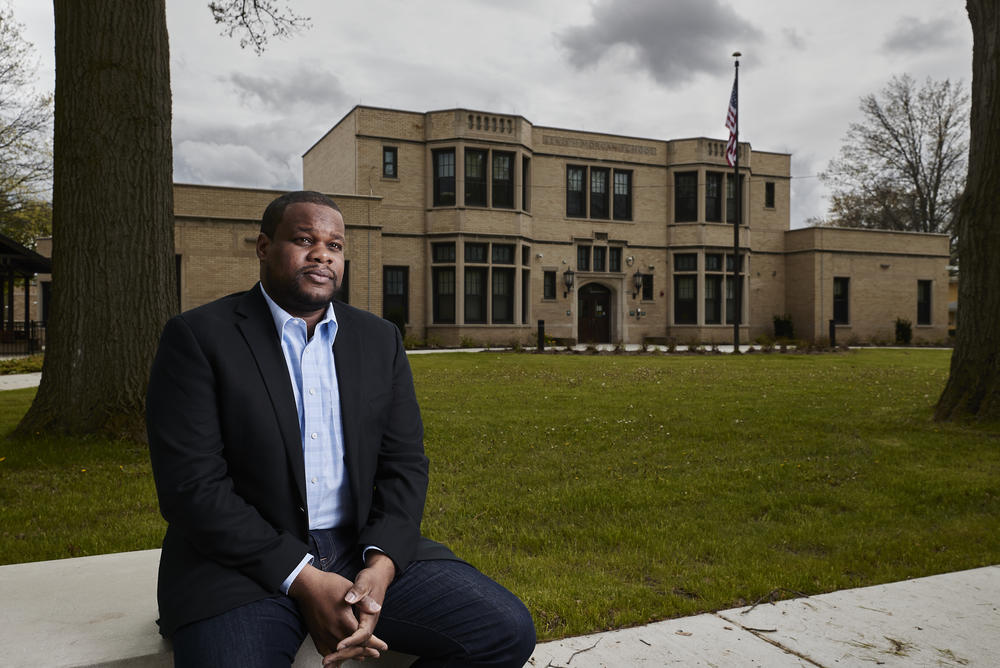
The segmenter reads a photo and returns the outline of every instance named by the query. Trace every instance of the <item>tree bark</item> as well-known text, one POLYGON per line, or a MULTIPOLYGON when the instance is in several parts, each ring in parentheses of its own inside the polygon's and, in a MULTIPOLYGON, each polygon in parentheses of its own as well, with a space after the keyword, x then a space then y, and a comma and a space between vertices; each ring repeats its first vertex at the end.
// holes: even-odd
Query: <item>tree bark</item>
POLYGON ((1000 161, 1000 44, 1000 10, 997 0, 967 0, 967 8, 973 32, 973 72, 968 180, 958 216, 959 272, 959 304, 956 345, 953 354, 948 382, 937 404, 935 416, 938 420, 972 417, 987 420, 1000 420, 1000 161))
POLYGON ((144 439, 143 407, 149 368, 163 324, 177 309, 173 230, 170 73, 165 0, 80 2, 76 0, 54 0, 56 68, 53 213, 53 303, 41 384, 31 408, 19 426, 20 433, 59 432, 76 434, 101 433, 144 439))

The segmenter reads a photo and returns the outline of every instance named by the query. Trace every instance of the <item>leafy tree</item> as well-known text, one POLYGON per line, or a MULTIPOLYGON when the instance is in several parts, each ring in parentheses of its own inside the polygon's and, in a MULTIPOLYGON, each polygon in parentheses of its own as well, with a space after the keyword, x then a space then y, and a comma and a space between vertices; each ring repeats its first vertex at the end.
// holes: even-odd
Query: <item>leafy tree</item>
POLYGON ((949 379, 936 407, 935 418, 944 420, 971 416, 991 421, 1000 420, 1000 263, 996 260, 1000 252, 1000 169, 996 160, 1000 153, 1000 7, 997 0, 967 0, 967 9, 973 33, 973 78, 967 184, 958 211, 956 223, 961 264, 959 275, 959 308, 956 344, 952 357, 949 379))
POLYGON ((29 248, 34 248, 37 238, 51 235, 52 206, 48 201, 37 199, 23 199, 16 208, 7 212, 0 221, 0 232, 29 248))
POLYGON ((51 96, 35 94, 30 87, 35 74, 32 46, 21 37, 22 26, 16 22, 9 7, 0 5, 0 232, 29 245, 33 243, 35 237, 45 233, 45 207, 41 202, 48 193, 52 174, 51 134, 52 101, 51 96))
MULTIPOLYGON (((80 434, 99 432, 145 440, 144 403, 149 368, 164 322, 178 310, 175 277, 169 55, 165 0, 104 0, 82 3, 77 0, 54 0, 56 73, 53 200, 53 301, 41 384, 32 405, 18 428, 21 433, 52 431, 80 434)), ((237 29, 261 28, 247 13, 247 24, 236 14, 237 29)), ((271 0, 255 0, 251 5, 275 8, 271 0)), ((246 1, 230 0, 215 6, 246 5, 246 1)))
POLYGON ((841 226, 954 234, 953 221, 958 198, 962 191, 966 172, 968 96, 961 82, 927 80, 919 90, 911 76, 892 77, 880 94, 861 97, 862 121, 850 125, 839 155, 830 162, 821 179, 832 187, 830 223, 841 226))

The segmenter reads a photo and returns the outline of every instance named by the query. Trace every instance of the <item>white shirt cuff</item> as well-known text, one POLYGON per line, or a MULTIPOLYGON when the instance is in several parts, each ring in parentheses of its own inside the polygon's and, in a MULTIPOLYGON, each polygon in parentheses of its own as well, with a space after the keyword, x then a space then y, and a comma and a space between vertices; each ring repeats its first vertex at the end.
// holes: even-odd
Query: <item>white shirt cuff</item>
POLYGON ((280 585, 280 590, 282 593, 287 595, 289 589, 292 583, 304 567, 312 562, 314 559, 313 555, 307 553, 300 563, 297 566, 280 585))

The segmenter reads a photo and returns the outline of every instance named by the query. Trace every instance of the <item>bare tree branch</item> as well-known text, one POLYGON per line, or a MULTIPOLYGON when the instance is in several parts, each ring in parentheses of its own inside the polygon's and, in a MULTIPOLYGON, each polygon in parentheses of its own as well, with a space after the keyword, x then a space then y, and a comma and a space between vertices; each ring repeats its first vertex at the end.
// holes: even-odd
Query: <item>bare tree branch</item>
POLYGON ((259 56, 264 52, 269 38, 285 38, 302 29, 309 27, 310 18, 297 15, 288 8, 280 7, 285 0, 226 0, 219 2, 210 2, 208 6, 216 23, 224 26, 222 34, 229 37, 239 35, 241 48, 252 47, 259 56))

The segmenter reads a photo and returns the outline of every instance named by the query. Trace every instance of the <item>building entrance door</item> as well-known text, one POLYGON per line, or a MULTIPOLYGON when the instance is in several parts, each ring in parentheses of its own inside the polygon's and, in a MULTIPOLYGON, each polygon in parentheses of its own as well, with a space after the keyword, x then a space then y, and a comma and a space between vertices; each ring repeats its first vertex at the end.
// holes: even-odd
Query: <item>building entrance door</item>
POLYGON ((578 306, 579 320, 578 325, 579 339, 580 343, 611 343, 611 320, 610 316, 611 290, 598 284, 589 284, 580 288, 578 292, 578 306))

